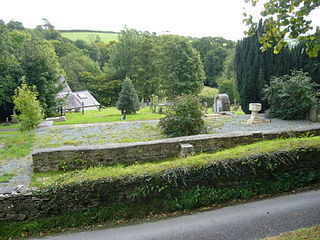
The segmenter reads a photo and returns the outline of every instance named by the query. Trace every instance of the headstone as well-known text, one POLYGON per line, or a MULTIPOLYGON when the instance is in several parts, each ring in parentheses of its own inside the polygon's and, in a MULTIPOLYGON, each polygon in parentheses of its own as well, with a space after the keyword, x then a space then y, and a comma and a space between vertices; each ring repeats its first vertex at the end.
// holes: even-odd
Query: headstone
POLYGON ((230 111, 230 100, 228 95, 226 94, 217 94, 214 99, 213 112, 218 113, 230 111))
POLYGON ((205 114, 208 114, 208 103, 205 101, 203 105, 204 105, 204 108, 205 114))
POLYGON ((127 114, 126 110, 123 110, 123 117, 120 119, 125 120, 127 119, 126 114, 127 114))
POLYGON ((319 111, 319 107, 317 106, 311 106, 309 112, 309 118, 310 120, 315 122, 318 121, 319 111))
POLYGON ((252 123, 263 123, 270 122, 269 120, 262 118, 258 116, 258 112, 261 111, 262 107, 262 104, 260 103, 250 103, 249 106, 249 110, 251 111, 251 115, 249 119, 248 118, 247 123, 251 124, 252 123))

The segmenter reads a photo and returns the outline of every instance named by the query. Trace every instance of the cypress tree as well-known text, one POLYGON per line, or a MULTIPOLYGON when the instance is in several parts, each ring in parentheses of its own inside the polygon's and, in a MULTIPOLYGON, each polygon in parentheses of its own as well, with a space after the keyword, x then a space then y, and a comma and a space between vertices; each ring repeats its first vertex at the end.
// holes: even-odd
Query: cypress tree
POLYGON ((122 88, 119 94, 119 96, 117 104, 117 109, 121 110, 122 114, 123 114, 125 110, 127 114, 129 114, 136 113, 139 109, 139 103, 138 96, 130 79, 128 78, 126 78, 123 83, 122 86, 122 88))
POLYGON ((262 103, 262 111, 266 110, 268 107, 267 101, 262 100, 262 89, 270 83, 270 78, 273 76, 281 76, 289 73, 292 66, 290 59, 290 52, 288 47, 284 47, 279 54, 274 54, 271 48, 265 52, 260 51, 261 45, 259 42, 259 37, 264 33, 264 27, 261 19, 254 36, 246 38, 237 42, 235 58, 235 67, 237 78, 238 89, 240 96, 240 102, 242 109, 245 113, 250 113, 248 107, 250 103, 255 102, 262 103))

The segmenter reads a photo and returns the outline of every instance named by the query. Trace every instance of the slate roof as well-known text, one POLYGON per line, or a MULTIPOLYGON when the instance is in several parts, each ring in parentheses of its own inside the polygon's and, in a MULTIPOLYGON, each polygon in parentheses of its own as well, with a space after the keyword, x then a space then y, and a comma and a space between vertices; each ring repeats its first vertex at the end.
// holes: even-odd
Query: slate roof
POLYGON ((58 92, 57 98, 61 98, 65 99, 65 103, 64 106, 66 110, 71 110, 79 108, 83 107, 82 106, 82 102, 84 108, 92 107, 96 107, 100 106, 100 103, 91 95, 89 91, 84 91, 72 92, 71 88, 69 86, 65 81, 64 84, 64 89, 59 94, 58 92))

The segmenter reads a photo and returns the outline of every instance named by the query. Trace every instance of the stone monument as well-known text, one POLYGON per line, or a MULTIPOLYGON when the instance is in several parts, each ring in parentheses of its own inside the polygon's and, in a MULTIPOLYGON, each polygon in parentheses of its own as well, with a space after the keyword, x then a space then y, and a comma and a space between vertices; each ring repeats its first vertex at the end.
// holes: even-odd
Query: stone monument
POLYGON ((271 122, 268 120, 258 116, 258 112, 261 111, 262 107, 262 104, 260 103, 250 103, 249 106, 249 110, 251 111, 251 115, 250 117, 247 121, 248 124, 259 123, 264 123, 271 122))
POLYGON ((230 100, 228 95, 226 94, 217 94, 214 99, 213 112, 217 113, 230 111, 230 100))
POLYGON ((310 107, 309 114, 309 119, 314 122, 317 122, 318 121, 319 111, 319 107, 314 105, 310 107))

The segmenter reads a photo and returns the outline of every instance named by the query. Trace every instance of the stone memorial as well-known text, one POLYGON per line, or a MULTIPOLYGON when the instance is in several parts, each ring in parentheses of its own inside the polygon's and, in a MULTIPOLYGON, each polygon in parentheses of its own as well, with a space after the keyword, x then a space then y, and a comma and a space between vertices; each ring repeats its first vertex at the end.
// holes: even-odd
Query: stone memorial
POLYGON ((262 104, 260 103, 250 103, 249 106, 249 110, 251 111, 251 115, 249 119, 248 118, 247 123, 251 124, 256 123, 263 123, 270 122, 270 121, 259 116, 258 117, 258 112, 261 111, 262 108, 262 104))
POLYGON ((314 106, 314 105, 310 107, 309 115, 309 119, 314 122, 318 121, 319 112, 319 108, 318 106, 314 106))
POLYGON ((226 112, 230 111, 230 100, 228 95, 226 94, 217 94, 214 99, 213 112, 217 113, 226 112))

